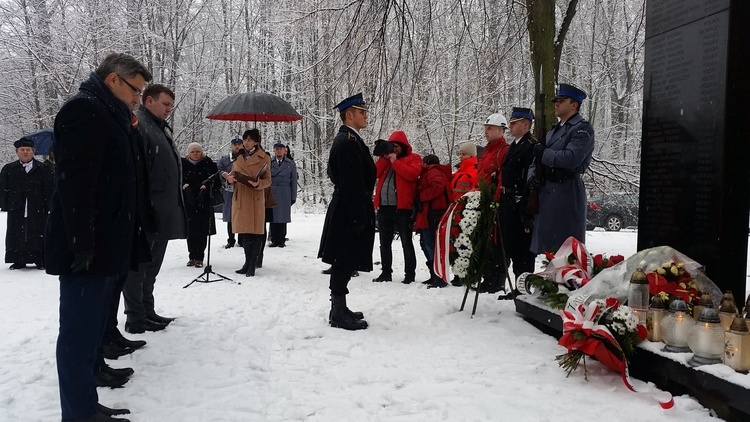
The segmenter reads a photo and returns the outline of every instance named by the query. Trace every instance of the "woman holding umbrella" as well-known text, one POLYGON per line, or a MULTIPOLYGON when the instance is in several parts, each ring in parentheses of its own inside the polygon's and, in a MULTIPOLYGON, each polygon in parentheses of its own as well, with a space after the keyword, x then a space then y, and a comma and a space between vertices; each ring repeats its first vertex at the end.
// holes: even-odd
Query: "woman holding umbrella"
POLYGON ((187 241, 189 253, 189 260, 186 266, 202 267, 207 240, 207 236, 215 234, 216 230, 212 203, 211 199, 212 195, 220 196, 221 183, 219 179, 215 177, 205 186, 203 182, 218 171, 216 163, 206 156, 202 146, 198 143, 189 143, 187 157, 182 159, 183 177, 183 187, 185 204, 188 217, 188 237, 187 241))
POLYGON ((245 251, 245 263, 236 273, 243 273, 247 276, 254 276, 259 252, 264 241, 263 237, 265 226, 265 197, 264 190, 271 185, 270 156, 260 147, 261 139, 260 132, 256 129, 250 129, 243 134, 243 148, 232 166, 232 173, 222 172, 222 176, 226 179, 228 183, 234 185, 234 192, 232 198, 232 231, 238 234, 238 241, 245 251))

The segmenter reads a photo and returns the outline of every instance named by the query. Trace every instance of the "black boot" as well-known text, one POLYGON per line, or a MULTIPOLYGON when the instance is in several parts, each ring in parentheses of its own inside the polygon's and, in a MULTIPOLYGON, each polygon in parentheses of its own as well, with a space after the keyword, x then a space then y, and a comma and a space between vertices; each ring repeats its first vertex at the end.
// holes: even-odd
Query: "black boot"
POLYGON ((247 265, 246 274, 245 272, 246 277, 250 277, 255 275, 256 266, 261 245, 261 241, 253 239, 254 240, 246 240, 242 247, 246 250, 245 251, 247 265))
POLYGON ((332 327, 340 328, 348 330, 356 330, 365 329, 369 326, 366 321, 362 319, 362 320, 355 319, 350 313, 346 305, 346 295, 340 296, 332 296, 331 298, 332 306, 329 315, 329 322, 332 327))
POLYGON ((426 264, 429 270, 430 274, 430 278, 426 280, 421 282, 421 284, 423 284, 428 285, 433 284, 433 280, 436 278, 433 268, 433 262, 431 261, 426 261, 426 264))
POLYGON ((113 416, 117 415, 130 414, 130 410, 129 409, 121 408, 109 408, 100 404, 98 404, 98 413, 102 414, 106 416, 113 416))
POLYGON ((246 273, 248 268, 248 265, 247 260, 240 269, 236 270, 235 269, 235 273, 240 274, 244 274, 246 273))
MULTIPOLYGON (((364 319, 364 316, 362 312, 358 311, 353 311, 348 308, 348 306, 345 308, 347 313, 353 318, 357 320, 361 320, 364 319)), ((333 295, 330 297, 333 298, 333 295)))

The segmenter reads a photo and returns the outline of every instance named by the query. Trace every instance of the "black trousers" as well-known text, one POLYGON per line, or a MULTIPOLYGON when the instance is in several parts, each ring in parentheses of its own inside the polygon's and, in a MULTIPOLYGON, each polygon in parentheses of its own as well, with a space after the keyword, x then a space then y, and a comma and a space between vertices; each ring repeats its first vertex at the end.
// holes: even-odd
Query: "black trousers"
POLYGON ((351 279, 352 269, 334 265, 331 269, 331 273, 330 277, 329 286, 332 296, 343 296, 349 294, 348 287, 348 283, 351 279))
POLYGON ((206 234, 201 236, 190 236, 187 238, 187 242, 189 254, 189 259, 202 260, 204 259, 206 246, 207 246, 207 238, 206 234))
POLYGON ((377 216, 380 244, 380 250, 383 273, 391 274, 393 258, 391 246, 395 232, 399 234, 404 256, 405 266, 405 277, 414 279, 416 268, 416 257, 413 243, 412 214, 412 210, 397 210, 395 206, 381 206, 377 212, 377 216))
POLYGON ((270 239, 271 243, 280 245, 284 245, 287 233, 287 223, 275 223, 271 222, 270 225, 270 239))
MULTIPOLYGON (((168 242, 167 240, 158 240, 150 242, 150 247, 152 258, 152 262, 141 263, 137 271, 132 271, 128 273, 127 280, 122 290, 125 304, 125 313, 129 322, 133 322, 138 321, 155 314, 155 306, 153 292, 156 278, 160 271, 164 258, 168 242)), ((119 306, 119 296, 117 302, 114 306, 119 306)), ((117 308, 115 308, 115 326, 116 324, 116 314, 117 308)))
POLYGON ((98 397, 94 377, 95 365, 100 353, 100 348, 107 318, 112 289, 119 277, 115 276, 60 275, 60 282, 59 335, 57 340, 56 355, 62 414, 63 419, 83 419, 93 417, 97 412, 98 397))
MULTIPOLYGON (((530 251, 531 237, 531 233, 526 233, 522 218, 522 214, 525 210, 520 209, 523 202, 517 202, 515 196, 511 195, 503 195, 500 201, 499 214, 500 226, 505 254, 510 266, 512 265, 515 279, 525 272, 534 272, 535 255, 530 251)), ((502 264, 502 252, 499 244, 493 247, 495 269, 498 273, 501 281, 506 278, 505 268, 502 264)))
POLYGON ((232 244, 233 246, 236 242, 235 237, 235 235, 232 230, 232 225, 231 221, 227 223, 227 230, 228 236, 227 240, 228 244, 232 244))

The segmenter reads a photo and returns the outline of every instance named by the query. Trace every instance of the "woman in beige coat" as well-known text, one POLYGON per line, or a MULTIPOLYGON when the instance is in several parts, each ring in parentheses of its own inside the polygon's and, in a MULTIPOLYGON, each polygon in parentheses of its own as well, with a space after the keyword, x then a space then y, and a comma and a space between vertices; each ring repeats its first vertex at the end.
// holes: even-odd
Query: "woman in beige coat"
POLYGON ((238 242, 245 250, 245 264, 236 273, 243 273, 247 276, 254 276, 259 252, 262 245, 265 222, 265 200, 264 189, 271 185, 270 156, 260 147, 261 137, 258 129, 250 129, 243 134, 243 146, 233 164, 231 173, 223 172, 222 175, 229 184, 234 184, 234 192, 232 198, 232 231, 238 235, 238 242))

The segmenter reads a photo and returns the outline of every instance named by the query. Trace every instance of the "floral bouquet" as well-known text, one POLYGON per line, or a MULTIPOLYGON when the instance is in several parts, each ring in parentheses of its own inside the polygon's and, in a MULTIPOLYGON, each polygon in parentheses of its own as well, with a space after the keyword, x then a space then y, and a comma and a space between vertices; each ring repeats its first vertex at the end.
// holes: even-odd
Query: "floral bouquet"
POLYGON ((480 282, 486 266, 489 261, 486 256, 490 250, 490 243, 493 239, 496 202, 492 202, 492 188, 481 180, 479 190, 468 192, 451 204, 438 225, 435 252, 434 269, 437 275, 445 281, 449 281, 447 268, 450 266, 454 274, 460 278, 465 285, 476 288, 480 282))
POLYGON ((685 268, 685 263, 670 259, 659 266, 652 264, 646 267, 645 269, 649 285, 649 292, 651 296, 659 295, 665 303, 669 303, 674 299, 679 298, 686 302, 691 313, 693 307, 700 299, 700 292, 695 282, 693 277, 685 268))
MULTIPOLYGON (((621 374, 624 384, 632 391, 636 391, 630 381, 627 367, 629 358, 635 353, 635 348, 647 335, 646 327, 639 323, 639 318, 631 308, 623 305, 616 298, 599 299, 579 305, 576 309, 561 311, 563 322, 563 334, 558 343, 566 348, 567 352, 556 357, 559 366, 566 370, 568 377, 583 361, 584 377, 588 382, 588 373, 586 369, 586 356, 593 357, 607 367, 621 374)), ((659 392, 653 394, 662 407, 667 409, 674 405, 671 395, 659 392)))
POLYGON ((535 274, 526 273, 519 278, 519 291, 530 294, 540 294, 542 299, 551 307, 555 309, 562 309, 568 301, 568 292, 576 290, 587 284, 589 280, 597 275, 606 268, 610 268, 624 260, 623 255, 615 255, 608 257, 602 254, 591 256, 583 244, 571 235, 556 252, 545 252, 546 259, 543 263, 544 270, 535 274))
POLYGON ((697 262, 673 248, 668 246, 660 246, 639 251, 621 263, 603 270, 579 289, 569 293, 566 309, 571 310, 576 309, 578 305, 592 300, 613 297, 624 303, 627 299, 628 287, 631 275, 639 268, 646 272, 649 279, 650 291, 658 293, 662 290, 667 294, 680 295, 691 295, 691 289, 705 293, 709 293, 714 301, 714 306, 718 308, 719 302, 722 297, 722 292, 701 270, 702 266, 697 262), (648 273, 655 273, 662 276, 669 284, 664 284, 662 280, 654 275, 649 276, 648 273), (676 274, 672 272, 674 263, 676 274), (659 274, 660 266, 664 274, 659 274), (650 280, 654 280, 653 287, 650 280))

